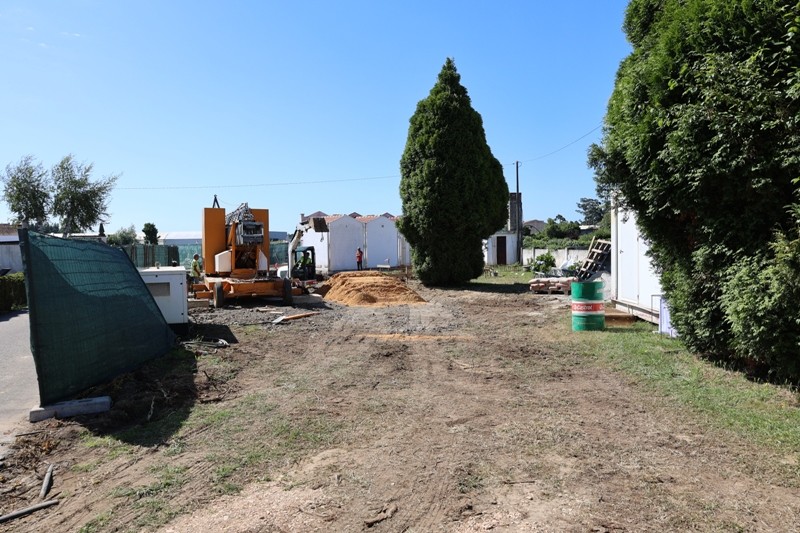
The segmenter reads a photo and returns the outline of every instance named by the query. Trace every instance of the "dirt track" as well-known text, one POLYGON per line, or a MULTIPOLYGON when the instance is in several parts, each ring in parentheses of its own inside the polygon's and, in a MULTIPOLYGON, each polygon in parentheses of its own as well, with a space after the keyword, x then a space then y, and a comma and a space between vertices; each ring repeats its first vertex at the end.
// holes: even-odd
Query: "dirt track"
MULTIPOLYGON (((324 439, 298 444, 297 452, 240 468, 232 477, 243 490, 223 497, 213 486, 214 472, 210 449, 217 445, 202 424, 184 427, 165 443, 137 446, 117 458, 80 444, 78 422, 51 422, 45 437, 53 442, 48 452, 36 454, 36 465, 55 461, 61 472, 53 489, 63 500, 60 506, 0 527, 0 531, 76 531, 94 519, 95 531, 152 530, 140 518, 150 510, 125 503, 123 488, 142 486, 153 480, 153 466, 166 462, 182 468, 184 483, 168 495, 171 504, 184 513, 158 529, 163 532, 428 531, 796 531, 800 520, 800 495, 796 464, 782 468, 770 454, 713 431, 630 385, 625 378, 599 367, 581 353, 580 339, 570 333, 568 298, 556 295, 531 295, 521 286, 479 286, 472 290, 431 290, 412 285, 425 303, 348 307, 332 301, 298 306, 292 313, 316 309, 320 314, 275 325, 269 322, 287 309, 264 310, 246 306, 194 314, 199 330, 209 333, 229 330, 237 342, 217 355, 231 360, 233 378, 215 388, 215 376, 197 372, 194 385, 199 403, 254 409, 248 424, 225 433, 225 442, 214 454, 255 440, 268 449, 272 438, 263 425, 277 414, 304 427, 326 428, 324 439), (74 468, 96 459, 106 461, 97 469, 74 468)), ((28 491, 13 491, 15 508, 39 488, 30 475, 28 491)))

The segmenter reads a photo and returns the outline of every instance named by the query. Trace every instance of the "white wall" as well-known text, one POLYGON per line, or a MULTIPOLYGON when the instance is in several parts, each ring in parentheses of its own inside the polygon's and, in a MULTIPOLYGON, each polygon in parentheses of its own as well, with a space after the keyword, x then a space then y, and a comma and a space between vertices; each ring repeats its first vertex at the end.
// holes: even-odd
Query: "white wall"
POLYGON ((554 256, 557 268, 561 268, 564 264, 570 266, 577 262, 583 262, 587 256, 589 251, 588 249, 582 249, 566 248, 551 250, 543 248, 537 248, 531 249, 522 249, 523 261, 523 265, 528 265, 533 262, 534 258, 549 253, 554 256))
POLYGON ((21 272, 23 269, 20 246, 18 242, 0 242, 0 268, 10 268, 12 272, 21 272))
POLYGON ((357 248, 366 249, 366 244, 365 240, 366 236, 365 225, 361 222, 349 216, 343 216, 333 221, 328 223, 330 234, 330 245, 328 250, 329 272, 335 272, 356 269, 355 253, 357 248))
POLYGON ((366 222, 366 245, 364 249, 364 268, 374 268, 380 264, 388 264, 393 267, 399 265, 398 256, 398 233, 394 221, 382 216, 381 216, 366 222))
POLYGON ((635 215, 631 212, 622 211, 615 208, 611 212, 612 238, 611 260, 612 264, 612 291, 616 300, 653 311, 657 314, 660 308, 661 288, 658 277, 651 264, 650 259, 646 254, 649 249, 648 243, 643 239, 636 224, 635 215))

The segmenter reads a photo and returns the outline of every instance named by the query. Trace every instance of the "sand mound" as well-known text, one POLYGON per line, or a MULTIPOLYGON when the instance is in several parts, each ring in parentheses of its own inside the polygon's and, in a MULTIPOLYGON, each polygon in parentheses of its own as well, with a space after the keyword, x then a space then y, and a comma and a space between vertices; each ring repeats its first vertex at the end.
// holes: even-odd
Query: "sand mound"
POLYGON ((362 272, 346 272, 335 274, 316 291, 326 299, 351 306, 382 306, 406 304, 423 303, 425 300, 407 286, 402 280, 392 276, 376 272, 360 271, 362 272))

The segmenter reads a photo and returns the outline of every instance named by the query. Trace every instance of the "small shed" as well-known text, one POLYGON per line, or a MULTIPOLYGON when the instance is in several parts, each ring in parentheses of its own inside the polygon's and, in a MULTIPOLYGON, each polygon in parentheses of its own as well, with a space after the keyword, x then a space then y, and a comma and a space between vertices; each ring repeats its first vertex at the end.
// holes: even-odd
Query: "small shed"
POLYGON ((517 248, 518 237, 516 232, 509 231, 504 229, 490 236, 486 241, 484 260, 487 265, 506 265, 518 263, 517 252, 517 248))

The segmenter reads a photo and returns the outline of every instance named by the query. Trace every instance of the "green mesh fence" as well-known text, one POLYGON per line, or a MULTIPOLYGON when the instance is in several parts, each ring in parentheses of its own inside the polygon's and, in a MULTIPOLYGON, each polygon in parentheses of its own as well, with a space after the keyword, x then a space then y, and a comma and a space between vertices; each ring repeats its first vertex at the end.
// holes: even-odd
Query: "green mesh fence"
POLYGON ((187 271, 191 271, 191 264, 194 254, 198 254, 202 257, 202 246, 199 244, 182 244, 177 246, 179 257, 179 266, 183 266, 187 271))
POLYGON ((19 231, 29 309, 31 349, 37 372, 41 405, 45 405, 71 398, 77 393, 137 367, 144 362, 167 353, 174 344, 175 338, 140 275, 125 252, 102 243, 56 238, 24 230, 19 231))

